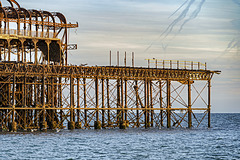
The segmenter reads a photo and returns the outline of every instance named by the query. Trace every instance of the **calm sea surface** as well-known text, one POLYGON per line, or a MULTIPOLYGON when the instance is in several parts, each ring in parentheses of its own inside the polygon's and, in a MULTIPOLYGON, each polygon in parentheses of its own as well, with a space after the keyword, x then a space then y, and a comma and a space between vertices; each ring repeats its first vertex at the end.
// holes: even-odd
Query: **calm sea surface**
POLYGON ((63 130, 59 132, 50 132, 44 133, 40 132, 30 133, 0 133, 0 160, 11 159, 180 159, 184 160, 187 159, 240 159, 240 114, 212 114, 212 128, 184 129, 130 129, 124 130, 114 129, 98 130, 100 131, 90 130, 77 130, 73 131, 63 130))

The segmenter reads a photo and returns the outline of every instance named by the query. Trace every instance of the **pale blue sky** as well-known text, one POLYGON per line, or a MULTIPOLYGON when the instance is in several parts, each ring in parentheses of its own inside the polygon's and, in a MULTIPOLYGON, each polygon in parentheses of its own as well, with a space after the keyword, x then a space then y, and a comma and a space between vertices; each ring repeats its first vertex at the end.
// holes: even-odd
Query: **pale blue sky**
POLYGON ((119 50, 122 54, 125 51, 130 52, 134 51, 136 55, 135 61, 137 66, 147 66, 145 58, 151 58, 181 60, 189 60, 207 62, 209 70, 222 70, 222 75, 214 75, 212 87, 212 107, 213 112, 240 112, 240 19, 240 0, 142 0, 52 0, 23 0, 18 0, 22 7, 32 9, 42 9, 52 11, 59 11, 66 15, 68 21, 73 23, 77 21, 80 26, 77 30, 71 30, 70 38, 70 43, 78 43, 78 51, 71 51, 69 55, 69 63, 76 64, 87 63, 90 65, 109 65, 109 50, 115 52, 119 50), (186 2, 178 11, 177 9, 186 2))

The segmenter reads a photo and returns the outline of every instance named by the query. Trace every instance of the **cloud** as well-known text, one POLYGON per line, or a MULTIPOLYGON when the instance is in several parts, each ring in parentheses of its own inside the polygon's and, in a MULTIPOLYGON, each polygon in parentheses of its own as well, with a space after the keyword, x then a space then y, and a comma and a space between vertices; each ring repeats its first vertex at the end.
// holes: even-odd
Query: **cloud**
POLYGON ((205 0, 200 0, 199 4, 196 0, 187 0, 168 17, 170 18, 180 12, 180 13, 168 26, 161 34, 158 38, 151 43, 145 50, 144 52, 147 52, 152 46, 156 41, 160 39, 161 42, 163 47, 163 50, 166 51, 166 46, 170 46, 169 45, 173 38, 174 39, 176 35, 180 33, 185 25, 190 21, 196 18, 200 12, 202 7, 205 2, 205 0), (179 28, 177 32, 173 32, 174 28, 177 28, 175 27, 179 28), (166 40, 169 36, 170 35, 172 36, 168 39, 170 40, 166 40), (196 8, 194 9, 191 11, 194 6, 196 8), (184 9, 181 11, 182 7, 184 9), (164 46, 164 43, 168 43, 166 44, 164 46), (172 34, 174 35, 171 35, 172 34))

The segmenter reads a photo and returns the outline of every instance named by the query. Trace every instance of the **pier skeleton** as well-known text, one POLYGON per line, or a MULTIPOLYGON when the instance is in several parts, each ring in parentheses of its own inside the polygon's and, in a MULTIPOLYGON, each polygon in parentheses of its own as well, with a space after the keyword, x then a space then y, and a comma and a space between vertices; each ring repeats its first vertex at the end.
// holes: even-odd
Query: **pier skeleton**
POLYGON ((148 68, 124 66, 105 66, 97 67, 68 65, 67 60, 67 53, 68 49, 67 38, 67 32, 68 28, 75 28, 79 25, 67 23, 66 19, 63 14, 56 12, 29 10, 22 8, 15 0, 8 0, 10 7, 3 7, 0 2, 0 47, 1 51, 0 74, 0 129, 10 131, 34 129, 44 130, 68 127, 68 129, 80 129, 93 128, 97 129, 118 127, 122 129, 129 127, 165 127, 169 128, 188 127, 196 127, 206 123, 210 127, 211 95, 211 82, 212 78, 215 73, 219 74, 221 71, 212 71, 207 69, 205 64, 183 61, 148 60, 149 64, 148 68), (150 63, 156 64, 156 67, 151 67, 150 63))

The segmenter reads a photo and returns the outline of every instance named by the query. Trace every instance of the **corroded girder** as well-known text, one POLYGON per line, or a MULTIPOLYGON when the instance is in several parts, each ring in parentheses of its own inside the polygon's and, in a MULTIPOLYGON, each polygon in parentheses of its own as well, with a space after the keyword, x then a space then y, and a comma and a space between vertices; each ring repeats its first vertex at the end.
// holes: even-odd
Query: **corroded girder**
POLYGON ((197 127, 202 124, 204 118, 208 116, 208 127, 210 127, 210 114, 211 106, 210 95, 211 79, 214 73, 220 73, 216 71, 204 70, 161 69, 122 67, 97 67, 46 65, 11 62, 0 62, 0 130, 9 130, 14 127, 20 129, 38 129, 43 130, 50 129, 63 128, 67 121, 69 129, 79 128, 93 128, 97 129, 118 127, 122 129, 127 128, 127 126, 136 127, 169 127, 197 127), (199 104, 194 102, 198 100, 203 102, 199 104), (199 112, 203 114, 194 114, 199 112))
MULTIPOLYGON (((49 63, 51 62, 63 64, 67 65, 68 47, 68 28, 77 28, 79 24, 68 23, 67 19, 62 13, 58 12, 52 12, 43 10, 27 9, 23 8, 14 0, 7 0, 10 4, 10 6, 2 6, 0 2, 0 48, 2 47, 6 49, 6 43, 8 43, 7 47, 8 55, 4 54, 3 58, 1 52, 0 56, 0 60, 9 61, 13 61, 11 53, 16 54, 20 57, 19 51, 22 50, 22 56, 25 57, 25 60, 22 58, 22 61, 25 62, 27 56, 28 57, 27 61, 38 63, 37 60, 38 59, 42 61, 39 63, 49 63), (34 47, 30 44, 35 40, 39 40, 39 43, 35 43, 34 47), (35 48, 35 58, 31 53, 32 48, 35 48), (19 43, 24 37, 27 41, 23 43, 19 43), (50 40, 50 41, 54 41, 57 43, 46 43, 50 40), (30 50, 26 52, 25 47, 26 47, 30 50), (17 53, 12 50, 18 50, 18 53, 17 53)), ((21 60, 18 58, 18 62, 21 60)))
POLYGON ((10 74, 14 72, 18 74, 24 74, 26 73, 30 75, 36 75, 46 73, 50 76, 60 77, 68 77, 72 74, 74 78, 93 78, 97 76, 100 78, 109 78, 115 79, 123 77, 127 79, 136 79, 140 80, 141 79, 150 78, 153 80, 165 79, 169 79, 173 81, 185 81, 189 79, 192 80, 210 80, 214 73, 218 73, 220 71, 200 70, 195 70, 173 69, 166 69, 144 68, 122 67, 99 67, 77 66, 72 66, 50 65, 39 65, 23 63, 0 63, 0 75, 6 74, 10 74))
POLYGON ((206 64, 196 63, 184 61, 161 61, 154 59, 155 68, 131 67, 127 67, 125 61, 125 67, 105 66, 79 66, 67 65, 67 48, 68 32, 67 28, 73 28, 78 27, 78 24, 68 24, 64 15, 58 12, 53 12, 23 9, 15 0, 7 0, 11 6, 9 7, 2 7, 0 0, 0 22, 4 22, 0 24, 0 47, 2 50, 0 58, 0 131, 8 130, 11 131, 31 129, 45 130, 58 128, 63 129, 66 121, 69 129, 92 128, 98 129, 118 127, 122 129, 129 127, 143 127, 147 128, 152 127, 197 127, 202 123, 204 118, 208 116, 208 127, 210 127, 211 115, 211 80, 214 74, 219 74, 221 71, 215 71, 207 70, 206 64), (18 28, 10 28, 12 23, 16 23, 18 28), (12 53, 17 55, 17 62, 12 57, 12 53), (198 115, 194 112, 203 113, 198 115), (26 53, 30 54, 29 59, 26 53), (34 56, 31 55, 33 50, 34 56), (39 51, 43 52, 39 55, 39 51))

